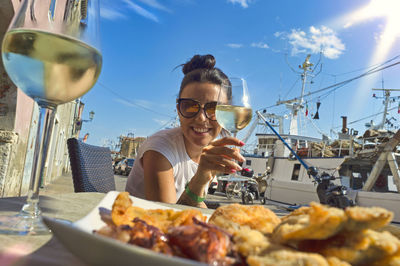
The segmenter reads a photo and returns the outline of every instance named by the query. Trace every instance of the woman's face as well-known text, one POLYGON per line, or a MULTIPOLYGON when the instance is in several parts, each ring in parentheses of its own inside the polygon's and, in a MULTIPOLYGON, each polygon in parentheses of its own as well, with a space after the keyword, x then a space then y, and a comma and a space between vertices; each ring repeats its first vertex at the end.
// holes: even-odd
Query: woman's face
MULTIPOLYGON (((220 134, 221 128, 217 121, 213 121, 206 117, 203 109, 201 109, 193 118, 187 118, 183 117, 178 110, 178 112, 180 119, 181 128, 187 144, 196 149, 201 149, 206 146, 220 134)), ((200 102, 202 108, 206 103, 213 102, 217 102, 220 86, 210 83, 205 83, 193 82, 184 87, 179 98, 189 98, 200 102)))

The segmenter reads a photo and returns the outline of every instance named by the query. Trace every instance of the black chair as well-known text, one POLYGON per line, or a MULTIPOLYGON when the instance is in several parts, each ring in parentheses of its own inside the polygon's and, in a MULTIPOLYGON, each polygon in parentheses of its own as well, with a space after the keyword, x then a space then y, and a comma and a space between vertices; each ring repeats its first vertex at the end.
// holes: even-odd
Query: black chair
POLYGON ((115 190, 115 183, 112 164, 111 152, 109 148, 96 146, 87 144, 75 138, 69 138, 67 141, 69 155, 75 192, 104 192, 104 193, 115 190))

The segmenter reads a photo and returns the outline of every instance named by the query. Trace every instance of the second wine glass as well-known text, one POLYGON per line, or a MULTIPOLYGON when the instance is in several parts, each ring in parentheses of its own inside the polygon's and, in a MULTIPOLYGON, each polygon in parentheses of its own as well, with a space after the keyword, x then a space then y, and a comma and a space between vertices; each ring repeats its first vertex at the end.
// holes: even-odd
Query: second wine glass
POLYGON ((230 78, 231 84, 231 99, 227 98, 229 88, 221 87, 216 108, 216 117, 218 122, 223 128, 229 132, 235 137, 239 131, 246 127, 250 122, 252 118, 252 112, 248 90, 246 81, 242 78, 230 78))

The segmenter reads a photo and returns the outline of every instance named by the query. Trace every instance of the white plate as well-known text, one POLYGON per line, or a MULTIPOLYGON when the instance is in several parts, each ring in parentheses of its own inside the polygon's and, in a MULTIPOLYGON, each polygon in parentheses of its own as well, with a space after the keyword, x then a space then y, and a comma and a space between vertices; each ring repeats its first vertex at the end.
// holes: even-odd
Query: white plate
MULTIPOLYGON (((108 193, 94 209, 90 213, 80 220, 74 223, 70 224, 63 221, 47 217, 43 218, 44 222, 52 231, 55 237, 70 251, 89 265, 160 265, 167 266, 190 265, 204 265, 202 263, 177 257, 172 257, 157 253, 147 249, 132 245, 123 243, 113 239, 93 234, 93 230, 100 229, 104 224, 101 219, 99 213, 99 207, 111 209, 114 201, 119 192, 113 191, 108 193)), ((171 209, 159 204, 134 197, 131 197, 134 205, 138 206, 145 209, 171 209)))

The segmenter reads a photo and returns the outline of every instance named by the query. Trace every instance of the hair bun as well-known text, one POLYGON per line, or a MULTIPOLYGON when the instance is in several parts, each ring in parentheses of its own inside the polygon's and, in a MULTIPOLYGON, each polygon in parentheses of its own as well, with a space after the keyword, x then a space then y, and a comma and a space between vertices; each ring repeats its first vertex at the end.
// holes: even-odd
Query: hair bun
POLYGON ((216 63, 215 57, 209 54, 207 55, 194 55, 191 59, 191 60, 184 64, 182 68, 182 71, 185 75, 190 72, 196 69, 213 69, 216 63))

